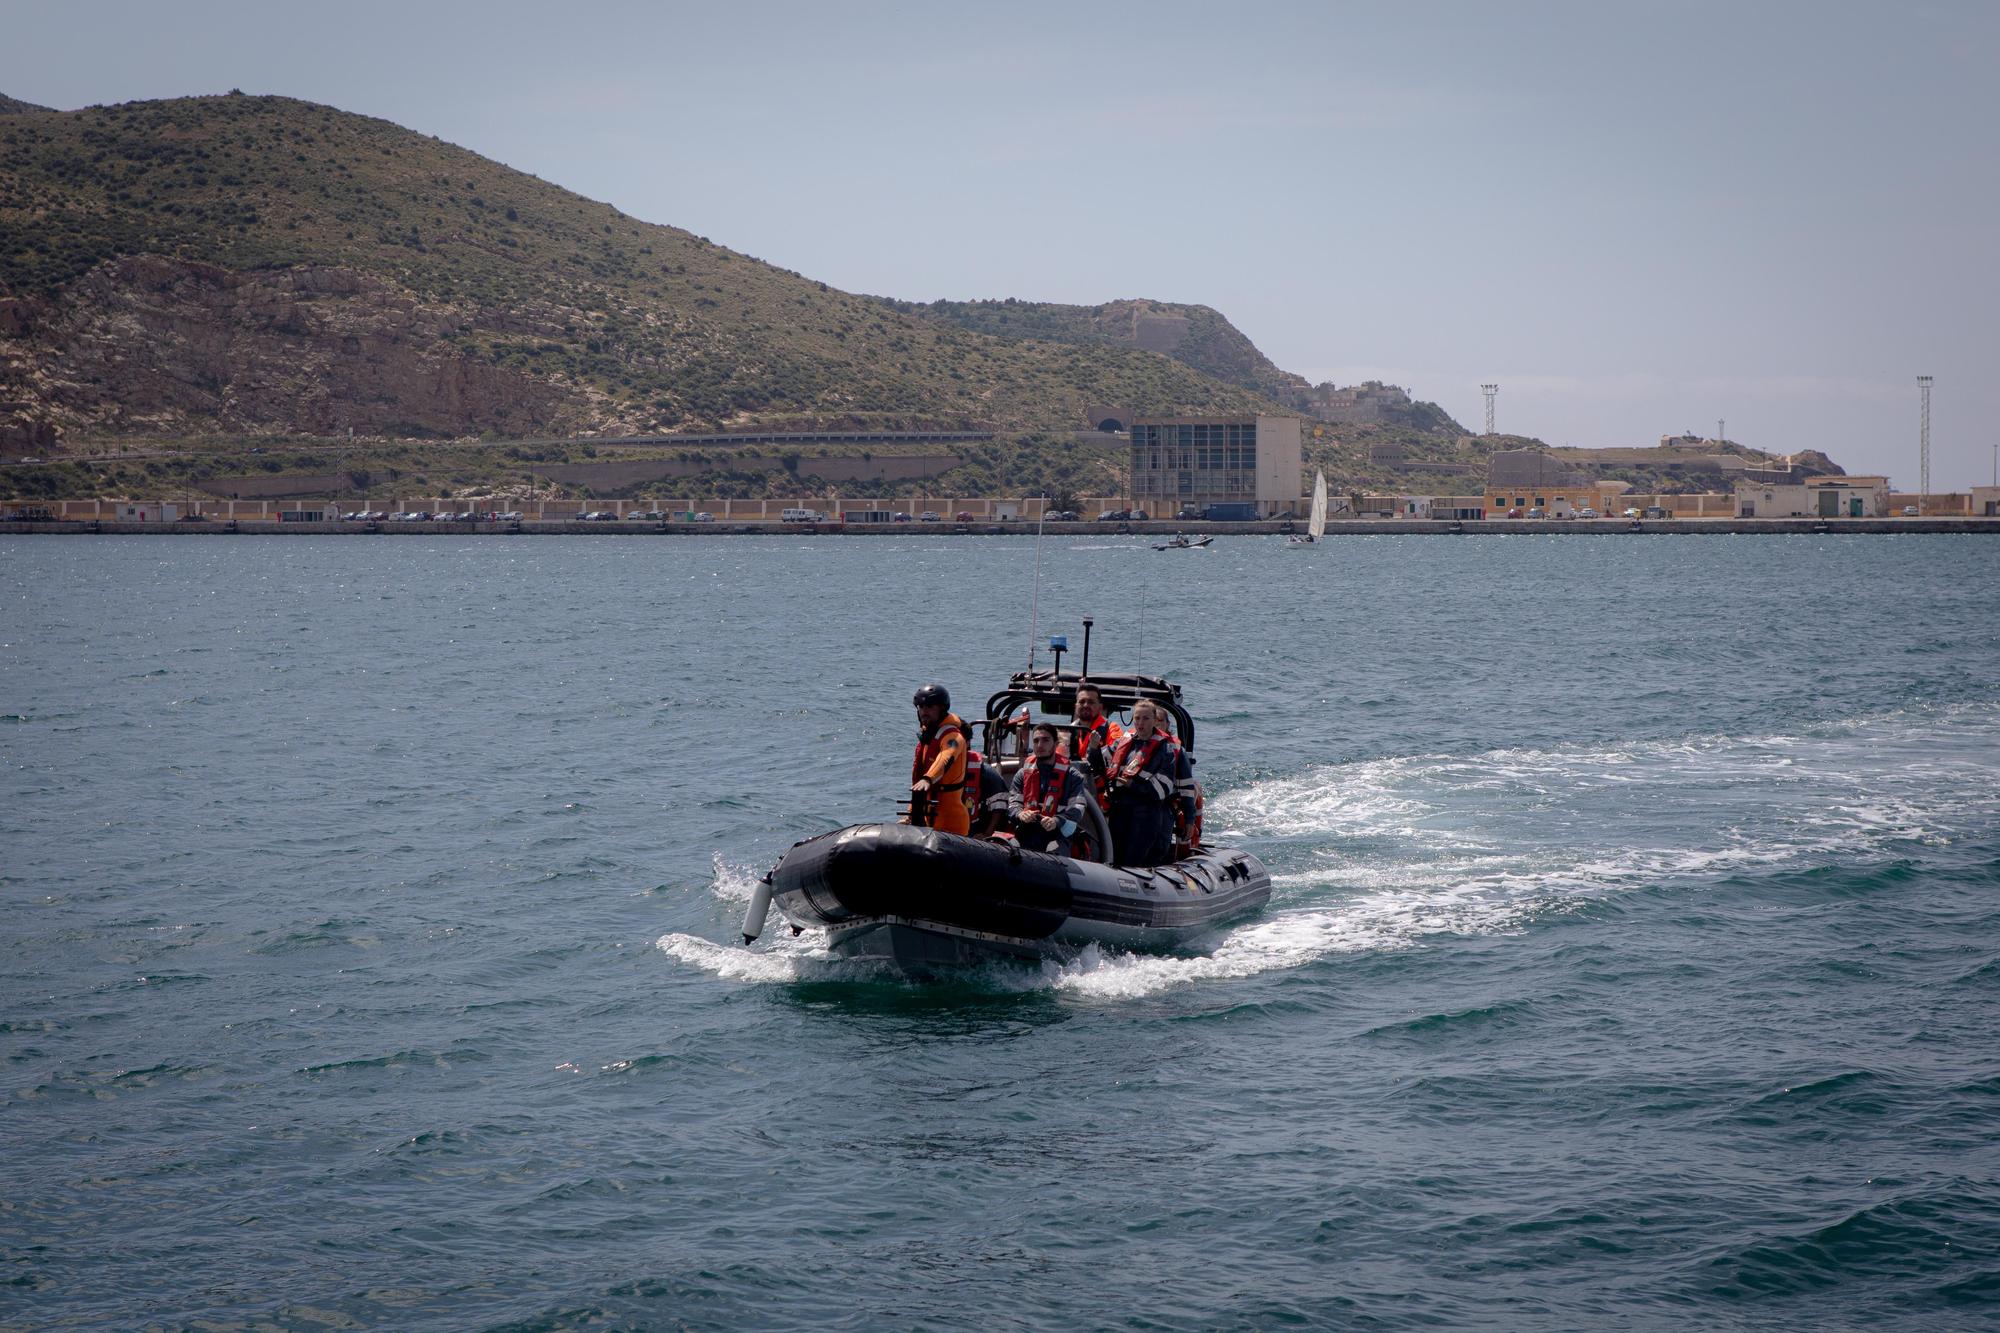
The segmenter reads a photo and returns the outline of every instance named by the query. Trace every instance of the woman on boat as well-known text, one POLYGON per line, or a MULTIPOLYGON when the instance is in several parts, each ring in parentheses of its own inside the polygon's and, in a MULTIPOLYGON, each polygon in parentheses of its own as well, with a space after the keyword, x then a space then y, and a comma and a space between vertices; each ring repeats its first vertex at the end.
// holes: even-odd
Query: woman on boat
MULTIPOLYGON (((1111 755, 1109 829, 1118 864, 1128 866, 1152 866, 1171 862, 1174 853, 1175 809, 1178 798, 1181 747, 1161 725, 1162 711, 1152 701, 1141 699, 1132 706, 1132 728, 1111 755)), ((1193 815, 1191 799, 1185 816, 1191 823, 1193 815)))

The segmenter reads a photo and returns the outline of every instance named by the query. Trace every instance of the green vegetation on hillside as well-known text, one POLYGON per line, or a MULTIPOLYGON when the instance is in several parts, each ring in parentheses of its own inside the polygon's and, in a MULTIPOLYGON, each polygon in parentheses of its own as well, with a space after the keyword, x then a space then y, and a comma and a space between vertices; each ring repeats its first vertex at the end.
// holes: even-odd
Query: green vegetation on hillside
MULTIPOLYGON (((0 293, 55 300, 108 260, 150 254, 242 272, 306 265, 355 270, 444 312, 444 341, 463 359, 517 371, 556 386, 612 429, 651 430, 756 423, 991 425, 1017 429, 1070 427, 1087 401, 1129 402, 1160 411, 1238 412, 1259 406, 1259 395, 1161 356, 1116 346, 995 338, 830 288, 673 227, 648 224, 467 151, 385 122, 287 98, 226 95, 0 118, 0 293)), ((470 419, 467 431, 502 427, 470 419)))
MULTIPOLYGON (((1243 387, 1275 402, 1283 402, 1289 394, 1307 387, 1304 378, 1279 369, 1221 314, 1210 307, 1130 299, 1089 307, 1008 299, 959 302, 940 300, 925 305, 882 298, 889 307, 998 338, 1014 340, 1034 339, 1080 346, 1133 346, 1136 320, 1150 316, 1186 320, 1185 332, 1175 347, 1165 355, 1217 379, 1243 387)), ((1105 399, 1107 405, 1126 405, 1119 399, 1105 399)), ((1144 403, 1131 405, 1145 411, 1144 403)))

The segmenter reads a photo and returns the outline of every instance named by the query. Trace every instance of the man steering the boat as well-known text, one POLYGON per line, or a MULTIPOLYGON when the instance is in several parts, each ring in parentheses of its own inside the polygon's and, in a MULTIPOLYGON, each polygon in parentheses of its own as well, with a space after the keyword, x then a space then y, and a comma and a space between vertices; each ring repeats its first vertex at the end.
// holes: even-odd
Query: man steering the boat
POLYGON ((1175 805, 1184 803, 1183 815, 1190 825, 1194 819, 1193 799, 1180 797, 1181 747, 1163 726, 1164 711, 1151 700, 1141 699, 1132 706, 1132 728, 1112 753, 1109 780, 1111 840, 1120 865, 1141 867, 1165 864, 1174 859, 1175 805))
POLYGON ((963 721, 950 710, 950 696, 943 686, 933 683, 921 686, 912 697, 921 730, 913 759, 909 823, 966 836, 970 829, 970 816, 965 797, 966 766, 970 745, 969 733, 963 721))
POLYGON ((1042 722, 1031 730, 1031 758, 1022 764, 1013 781, 1009 799, 1010 822, 1020 847, 1060 855, 1069 855, 1070 841, 1088 814, 1084 803, 1092 799, 1081 775, 1057 749, 1057 728, 1042 722))

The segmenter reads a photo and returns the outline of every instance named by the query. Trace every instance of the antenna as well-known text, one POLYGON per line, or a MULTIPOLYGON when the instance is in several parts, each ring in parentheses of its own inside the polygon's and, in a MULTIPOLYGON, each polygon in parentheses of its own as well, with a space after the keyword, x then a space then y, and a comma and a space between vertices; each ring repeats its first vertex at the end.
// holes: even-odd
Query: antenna
POLYGON ((1725 428, 1725 420, 1719 418, 1716 439, 1718 445, 1722 444, 1726 439, 1725 428))
MULTIPOLYGON (((1045 499, 1038 517, 1034 589, 1031 601, 1031 622, 1029 640, 1028 672, 1032 676, 1035 668, 1036 640, 1038 625, 1038 608, 1041 567, 1042 535, 1047 513, 1047 504, 1045 499)), ((1058 675, 1060 660, 1058 656, 1057 661, 1058 675)))
POLYGON ((1499 387, 1498 383, 1481 383, 1481 388, 1485 401, 1485 434, 1489 436, 1495 433, 1495 401, 1499 387))
POLYGON ((1917 378, 1920 391, 1920 492, 1919 511, 1923 511, 1930 489, 1930 448, 1931 394, 1934 376, 1920 374, 1917 378))

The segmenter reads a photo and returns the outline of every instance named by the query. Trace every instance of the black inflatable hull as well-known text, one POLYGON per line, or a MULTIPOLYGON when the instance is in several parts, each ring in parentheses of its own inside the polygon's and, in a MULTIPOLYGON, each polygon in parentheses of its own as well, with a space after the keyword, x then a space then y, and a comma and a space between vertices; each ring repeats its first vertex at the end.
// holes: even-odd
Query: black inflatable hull
POLYGON ((772 871, 773 903, 792 925, 825 928, 832 951, 844 957, 880 959, 913 969, 964 964, 998 956, 1028 958, 1072 956, 1091 943, 1146 950, 1174 949, 1264 907, 1270 896, 1269 874, 1249 853, 1214 848, 1172 865, 1147 869, 1109 867, 909 825, 857 825, 796 844, 772 871))

